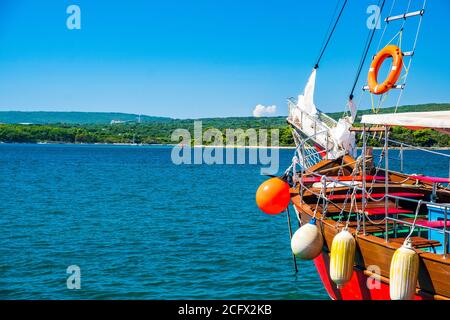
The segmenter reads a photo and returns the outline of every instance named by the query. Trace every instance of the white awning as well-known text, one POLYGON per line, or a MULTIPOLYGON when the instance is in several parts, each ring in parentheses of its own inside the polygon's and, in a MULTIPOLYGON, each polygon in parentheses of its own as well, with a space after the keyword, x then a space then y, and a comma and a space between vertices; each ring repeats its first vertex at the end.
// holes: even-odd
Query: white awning
POLYGON ((379 114, 363 115, 361 123, 366 124, 380 125, 391 126, 399 126, 417 128, 447 129, 450 129, 450 111, 437 111, 433 112, 415 112, 401 113, 379 114))

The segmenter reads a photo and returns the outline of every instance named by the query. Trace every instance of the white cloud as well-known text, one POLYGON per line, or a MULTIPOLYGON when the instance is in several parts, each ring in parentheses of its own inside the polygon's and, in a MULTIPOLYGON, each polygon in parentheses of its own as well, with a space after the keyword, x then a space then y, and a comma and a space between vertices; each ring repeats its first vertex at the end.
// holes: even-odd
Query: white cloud
POLYGON ((253 112, 253 116, 256 117, 261 117, 267 115, 273 114, 275 113, 277 108, 276 105, 266 106, 259 104, 254 108, 253 112))

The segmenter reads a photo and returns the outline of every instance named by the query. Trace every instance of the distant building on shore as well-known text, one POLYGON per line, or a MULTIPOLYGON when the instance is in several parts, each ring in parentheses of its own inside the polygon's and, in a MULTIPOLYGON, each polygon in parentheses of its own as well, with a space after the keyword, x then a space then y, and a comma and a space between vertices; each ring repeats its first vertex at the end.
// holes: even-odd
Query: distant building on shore
POLYGON ((129 122, 131 121, 123 120, 111 120, 110 124, 112 125, 113 124, 119 124, 129 122))
POLYGON ((115 124, 119 124, 132 122, 141 123, 141 116, 140 114, 137 118, 136 116, 136 120, 111 120, 110 124, 112 125, 115 124))

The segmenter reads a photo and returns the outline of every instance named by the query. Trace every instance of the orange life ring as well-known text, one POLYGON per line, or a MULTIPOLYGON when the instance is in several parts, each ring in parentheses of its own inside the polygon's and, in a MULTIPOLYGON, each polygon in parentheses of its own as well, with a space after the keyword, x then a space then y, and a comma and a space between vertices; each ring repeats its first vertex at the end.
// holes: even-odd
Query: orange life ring
POLYGON ((395 45, 388 45, 378 52, 371 64, 368 75, 368 84, 370 92, 377 94, 382 94, 387 92, 394 86, 398 79, 400 75, 402 70, 403 60, 403 55, 400 48, 395 45), (392 59, 392 66, 390 71, 387 77, 383 83, 378 83, 377 80, 378 72, 384 60, 389 57, 393 58, 392 59))

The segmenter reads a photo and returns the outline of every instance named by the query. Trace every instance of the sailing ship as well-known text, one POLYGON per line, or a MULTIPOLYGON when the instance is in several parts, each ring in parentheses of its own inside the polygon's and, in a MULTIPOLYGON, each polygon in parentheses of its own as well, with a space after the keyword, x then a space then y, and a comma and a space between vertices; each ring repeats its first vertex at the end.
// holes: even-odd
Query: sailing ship
MULTIPOLYGON (((337 300, 371 300, 450 299, 449 219, 450 197, 449 178, 405 173, 403 169, 403 148, 410 148, 442 158, 442 164, 449 164, 450 154, 410 145, 391 139, 391 130, 395 125, 411 129, 431 129, 450 134, 450 111, 420 112, 382 114, 378 112, 390 92, 398 92, 397 107, 406 84, 406 80, 416 48, 421 22, 425 12, 425 1, 414 11, 410 0, 404 8, 392 4, 385 20, 379 48, 387 28, 397 28, 396 36, 373 56, 368 73, 367 82, 362 88, 362 94, 368 94, 373 104, 373 114, 361 116, 361 126, 355 126, 357 104, 352 99, 376 30, 370 30, 348 103, 348 112, 338 121, 327 116, 315 106, 313 98, 318 62, 314 68, 302 94, 296 99, 288 99, 289 113, 287 121, 292 128, 296 149, 291 165, 282 176, 269 179, 258 188, 256 199, 259 208, 268 214, 277 214, 286 210, 290 229, 289 203, 292 203, 299 226, 295 233, 290 232, 294 259, 313 260, 323 285, 331 298, 337 300), (401 38, 408 20, 419 19, 410 51, 405 51, 401 38), (387 78, 378 82, 378 72, 387 58, 392 59, 387 78), (384 145, 377 155, 367 141, 374 137, 384 145), (392 170, 390 151, 399 155, 400 169, 392 170), (363 145, 359 152, 356 146, 356 139, 363 145)), ((326 42, 330 39, 346 5, 345 0, 339 12, 326 42)), ((382 15, 386 1, 380 1, 382 15)), ((318 61, 324 55, 325 45, 318 61)))

